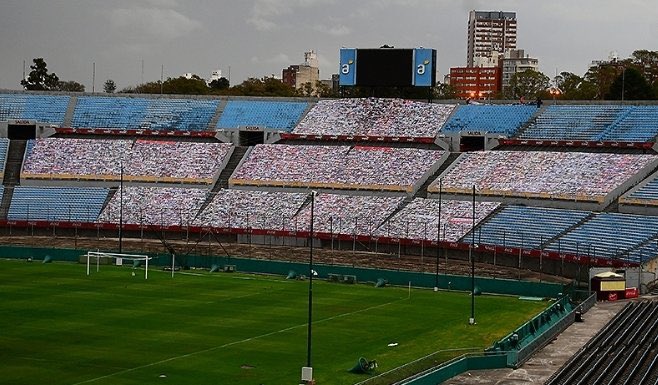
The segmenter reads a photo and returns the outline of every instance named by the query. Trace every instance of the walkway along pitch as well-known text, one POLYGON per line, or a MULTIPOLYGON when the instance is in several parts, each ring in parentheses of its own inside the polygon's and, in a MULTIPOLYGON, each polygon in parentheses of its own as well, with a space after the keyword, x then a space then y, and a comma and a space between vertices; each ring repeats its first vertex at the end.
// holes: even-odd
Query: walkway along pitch
POLYGON ((505 369, 474 371, 467 372, 442 383, 442 385, 523 385, 528 384, 541 385, 595 335, 625 306, 626 301, 619 301, 615 302, 599 302, 583 316, 584 322, 575 322, 555 339, 534 355, 518 369, 505 369))

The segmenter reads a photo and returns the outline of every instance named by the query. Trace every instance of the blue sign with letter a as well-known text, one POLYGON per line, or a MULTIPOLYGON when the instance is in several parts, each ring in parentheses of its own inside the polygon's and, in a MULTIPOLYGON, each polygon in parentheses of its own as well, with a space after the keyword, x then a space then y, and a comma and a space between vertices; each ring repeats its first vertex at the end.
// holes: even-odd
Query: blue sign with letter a
POLYGON ((428 87, 433 86, 433 74, 435 66, 433 62, 435 58, 433 54, 435 51, 431 49, 418 48, 414 50, 414 68, 413 85, 419 87, 428 87))
POLYGON ((339 83, 340 86, 354 86, 356 83, 356 49, 350 48, 341 48, 340 51, 339 83))

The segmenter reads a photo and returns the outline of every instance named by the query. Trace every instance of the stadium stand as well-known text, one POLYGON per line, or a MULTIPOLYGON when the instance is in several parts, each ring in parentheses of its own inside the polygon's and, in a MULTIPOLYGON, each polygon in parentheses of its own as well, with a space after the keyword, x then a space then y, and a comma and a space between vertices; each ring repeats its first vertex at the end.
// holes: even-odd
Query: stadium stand
MULTIPOLYGON (((479 226, 475 233, 476 243, 498 245, 505 247, 517 247, 529 249, 541 249, 543 244, 560 235, 589 217, 593 213, 586 211, 555 209, 520 206, 513 205, 504 207, 479 226)), ((471 236, 467 235, 464 239, 465 242, 471 242, 471 236)))
POLYGON ((645 142, 655 142, 658 131, 658 106, 641 106, 632 106, 626 107, 624 116, 613 124, 609 130, 603 133, 600 137, 601 140, 616 141, 645 142))
POLYGON ((71 125, 75 128, 111 128, 120 129, 139 128, 141 122, 149 103, 147 99, 139 98, 119 97, 82 96, 78 98, 71 125))
MULTIPOLYGON (((317 194, 314 209, 314 231, 319 232, 335 234, 360 235, 373 235, 374 231, 403 203, 403 197, 359 196, 332 194, 317 194)), ((296 217, 298 223, 302 224, 304 230, 309 231, 311 211, 310 205, 307 205, 296 217)))
POLYGON ((544 249, 549 250, 601 258, 630 260, 629 253, 643 245, 650 240, 658 236, 658 217, 613 213, 598 213, 579 226, 549 243, 544 249))
MULTIPOLYGON (((439 211, 439 200, 433 199, 416 198, 403 208, 376 230, 375 235, 396 238, 436 241, 439 221, 438 215, 439 211)), ((441 241, 455 242, 463 237, 472 228, 472 212, 473 206, 471 201, 441 200, 441 222, 440 237, 441 241)), ((496 202, 476 202, 475 213, 475 225, 492 213, 500 204, 496 202)))
POLYGON ((311 109, 292 132, 293 134, 308 135, 356 135, 394 137, 435 137, 440 129, 454 109, 456 105, 434 104, 400 99, 356 98, 351 99, 321 100, 311 109))
POLYGON ((123 97, 82 96, 78 98, 71 125, 75 128, 141 129, 160 130, 206 130, 218 106, 219 100, 176 99, 155 99, 123 97))
POLYGON ((218 100, 175 99, 162 99, 153 99, 149 104, 140 125, 139 129, 164 130, 207 130, 218 105, 218 100))
POLYGON ((297 230, 296 222, 293 218, 310 195, 306 193, 296 193, 221 189, 213 198, 209 205, 202 211, 194 221, 195 226, 205 226, 229 228, 276 230, 297 230))
POLYGON ((620 384, 649 384, 658 382, 658 358, 655 354, 655 349, 658 343, 658 301, 643 301, 641 302, 630 302, 602 329, 563 366, 544 383, 548 385, 585 384, 597 385, 620 384))
POLYGON ((110 190, 103 188, 50 187, 35 187, 15 186, 8 214, 8 220, 22 220, 29 221, 38 220, 74 222, 92 222, 96 221, 110 190))
POLYGON ((446 123, 441 130, 442 133, 447 133, 467 131, 495 133, 507 136, 513 136, 520 129, 522 125, 528 122, 532 116, 537 110, 536 106, 524 105, 472 105, 459 106, 446 123))
POLYGON ((166 182, 196 184, 212 184, 221 171, 231 152, 233 145, 226 143, 207 143, 172 141, 137 140, 132 147, 124 172, 124 179, 128 181, 159 182, 166 182))
POLYGON ((123 140, 56 138, 29 140, 27 154, 21 177, 27 179, 94 180, 116 181, 120 179, 121 167, 124 166, 124 181, 129 182, 212 184, 219 174, 233 147, 232 144, 188 142, 177 141, 123 140))
POLYGON ((440 151, 425 150, 406 148, 353 146, 272 145, 264 144, 255 146, 246 159, 233 175, 230 181, 230 185, 302 187, 398 191, 411 192, 441 159, 445 153, 440 151))
POLYGON ((49 179, 72 180, 82 179, 95 180, 117 180, 121 170, 122 158, 127 159, 132 144, 131 140, 83 139, 61 138, 49 138, 45 139, 36 139, 28 141, 25 160, 21 174, 21 179, 49 179))
POLYGON ((236 129, 241 127, 256 126, 263 128, 288 132, 292 130, 299 121, 306 110, 308 106, 308 102, 281 102, 277 101, 237 100, 229 100, 225 107, 216 126, 217 129, 236 129))
POLYGON ((645 155, 567 152, 509 151, 486 151, 462 154, 453 165, 431 184, 427 191, 434 193, 438 192, 438 179, 443 178, 443 191, 450 193, 469 194, 474 184, 481 195, 511 196, 520 197, 603 202, 607 195, 644 169, 655 164, 658 159, 656 155, 645 155))
POLYGON ((614 141, 645 142, 654 141, 658 132, 658 128, 655 124, 655 120, 658 115, 658 106, 593 105, 551 105, 541 114, 537 118, 533 124, 519 136, 519 139, 581 140, 588 141, 614 141))
POLYGON ((119 188, 97 219, 99 223, 118 223, 122 214, 123 224, 169 226, 184 226, 191 225, 207 195, 206 189, 166 187, 124 187, 123 192, 119 188), (123 202, 123 210, 120 209, 123 202))
POLYGON ((61 125, 64 119, 70 98, 69 96, 41 95, 21 94, 0 94, 0 121, 14 119, 34 120, 40 122, 61 125))
POLYGON ((5 138, 0 138, 0 168, 1 166, 0 173, 0 177, 4 176, 4 171, 6 166, 7 160, 8 151, 10 142, 9 139, 5 138))
POLYGON ((621 203, 647 206, 651 205, 652 206, 658 205, 658 175, 656 175, 645 184, 637 189, 621 197, 619 201, 621 203))

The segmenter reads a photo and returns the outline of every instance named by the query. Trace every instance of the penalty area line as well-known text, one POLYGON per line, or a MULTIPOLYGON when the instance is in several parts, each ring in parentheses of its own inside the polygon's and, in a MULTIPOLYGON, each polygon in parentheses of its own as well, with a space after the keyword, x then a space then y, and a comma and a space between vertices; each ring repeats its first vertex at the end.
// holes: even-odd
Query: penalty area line
MULTIPOLYGON (((218 350, 236 345, 271 336, 276 334, 283 333, 299 328, 306 327, 309 323, 303 323, 256 336, 228 343, 194 352, 172 357, 147 364, 122 370, 102 376, 78 382, 71 385, 79 385, 93 382, 147 368, 176 360, 190 357, 218 350)), ((342 318, 353 315, 388 306, 394 303, 406 300, 406 298, 397 299, 384 303, 357 310, 325 318, 312 322, 313 324, 322 323, 336 319, 342 318)))

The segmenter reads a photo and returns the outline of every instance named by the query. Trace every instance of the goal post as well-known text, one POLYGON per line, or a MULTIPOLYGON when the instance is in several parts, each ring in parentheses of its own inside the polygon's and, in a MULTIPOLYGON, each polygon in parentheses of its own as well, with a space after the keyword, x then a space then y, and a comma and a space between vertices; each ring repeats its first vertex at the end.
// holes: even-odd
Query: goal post
POLYGON ((90 276, 90 267, 93 259, 95 259, 96 267, 96 271, 99 272, 100 258, 110 258, 114 260, 116 265, 120 261, 126 260, 133 261, 145 261, 145 272, 144 279, 148 279, 148 270, 149 260, 154 258, 147 255, 132 254, 114 253, 95 251, 89 251, 86 255, 86 274, 90 276))

